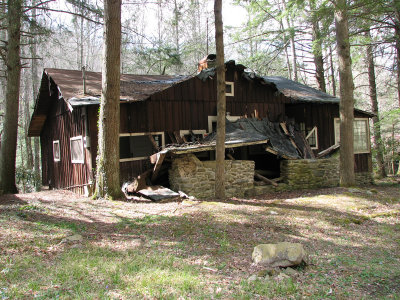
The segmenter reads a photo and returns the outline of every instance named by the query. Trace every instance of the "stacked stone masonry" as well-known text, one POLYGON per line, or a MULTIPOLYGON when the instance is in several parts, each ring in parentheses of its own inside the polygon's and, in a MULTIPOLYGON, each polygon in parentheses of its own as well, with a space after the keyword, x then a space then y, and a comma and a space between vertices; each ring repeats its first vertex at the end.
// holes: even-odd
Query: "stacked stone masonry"
POLYGON ((318 159, 286 160, 281 161, 281 174, 284 178, 284 182, 292 189, 308 189, 339 186, 339 163, 337 158, 331 158, 329 159, 318 159))
MULTIPOLYGON (((200 161, 193 153, 176 157, 173 160, 171 168, 169 171, 169 178, 172 189, 176 191, 182 191, 189 195, 194 196, 197 198, 212 198, 215 194, 215 161, 200 161)), ((254 169, 255 165, 254 161, 240 160, 227 160, 225 163, 226 197, 243 197, 248 190, 252 190, 254 186, 254 169)))
MULTIPOLYGON (((304 159, 298 160, 282 160, 280 168, 283 181, 277 187, 270 185, 254 186, 254 173, 255 165, 253 161, 242 160, 230 161, 225 161, 226 191, 227 197, 251 197, 257 195, 275 192, 303 189, 311 189, 327 187, 334 187, 339 185, 339 162, 337 157, 332 158, 308 160, 304 159)), ((182 191, 189 195, 199 198, 210 198, 214 197, 215 177, 215 161, 200 161, 193 153, 176 157, 173 159, 172 166, 169 172, 169 178, 172 189, 176 191, 182 191)), ((357 185, 364 185, 373 183, 372 173, 355 173, 357 185)))

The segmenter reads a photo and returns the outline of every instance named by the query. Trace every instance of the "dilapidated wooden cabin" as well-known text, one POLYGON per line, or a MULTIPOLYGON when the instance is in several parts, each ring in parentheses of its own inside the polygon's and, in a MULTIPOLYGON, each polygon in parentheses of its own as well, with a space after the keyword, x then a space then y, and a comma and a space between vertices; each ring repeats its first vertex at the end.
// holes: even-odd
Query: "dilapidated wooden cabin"
MULTIPOLYGON (((149 157, 169 144, 174 144, 194 138, 201 138, 215 130, 216 114, 216 78, 215 69, 208 67, 205 60, 201 72, 194 76, 130 75, 121 75, 120 165, 121 181, 126 181, 152 167, 149 157)), ((28 136, 40 136, 42 159, 42 176, 43 184, 55 188, 64 188, 82 192, 84 188, 93 183, 93 176, 96 163, 98 129, 97 125, 101 88, 101 73, 79 71, 56 69, 44 69, 41 83, 29 129, 28 136)), ((339 99, 309 87, 281 77, 262 77, 246 70, 244 66, 229 60, 226 64, 226 78, 227 120, 232 121, 245 117, 260 119, 266 118, 272 122, 284 122, 291 120, 298 125, 315 155, 339 142, 339 99)), ((371 162, 369 126, 371 114, 355 109, 355 172, 371 172, 371 162)), ((272 173, 279 173, 279 161, 283 158, 277 153, 261 153, 257 147, 244 147, 234 153, 236 159, 255 160, 255 169, 264 169, 272 173)), ((200 159, 207 160, 213 159, 212 152, 199 154, 200 159)))

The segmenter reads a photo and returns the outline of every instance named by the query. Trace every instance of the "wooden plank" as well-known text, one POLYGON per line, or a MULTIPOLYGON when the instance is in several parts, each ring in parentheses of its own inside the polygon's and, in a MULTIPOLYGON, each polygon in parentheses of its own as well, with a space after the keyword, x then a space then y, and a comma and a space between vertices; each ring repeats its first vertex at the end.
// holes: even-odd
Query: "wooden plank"
POLYGON ((261 175, 256 172, 255 171, 254 177, 263 181, 266 183, 270 184, 274 186, 278 186, 279 185, 275 182, 261 175))
POLYGON ((180 135, 180 132, 178 131, 174 131, 173 133, 176 140, 178 144, 183 144, 184 142, 184 141, 180 135))
POLYGON ((153 136, 151 135, 153 134, 148 133, 147 135, 150 141, 151 142, 154 149, 154 150, 158 151, 158 149, 159 151, 158 146, 153 136))
POLYGON ((166 155, 166 153, 157 153, 156 156, 156 161, 153 169, 153 173, 151 179, 152 183, 153 182, 157 179, 158 175, 158 174, 161 169, 162 164, 166 155))

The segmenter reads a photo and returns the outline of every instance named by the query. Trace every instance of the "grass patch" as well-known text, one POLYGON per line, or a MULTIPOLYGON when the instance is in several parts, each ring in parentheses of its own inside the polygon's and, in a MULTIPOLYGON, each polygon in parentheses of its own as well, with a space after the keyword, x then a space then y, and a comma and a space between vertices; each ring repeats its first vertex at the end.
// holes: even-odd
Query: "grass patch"
POLYGON ((235 292, 233 298, 240 299, 252 299, 262 297, 269 298, 269 299, 273 298, 288 297, 294 295, 298 290, 298 286, 291 278, 280 281, 276 281, 272 279, 267 280, 259 279, 252 282, 248 282, 247 280, 242 280, 240 284, 240 290, 235 292))
POLYGON ((105 248, 89 247, 82 249, 70 249, 62 254, 52 263, 42 261, 32 256, 27 256, 23 258, 16 258, 8 268, 4 277, 0 278, 0 285, 3 299, 34 297, 39 299, 54 298, 108 298, 111 291, 122 291, 125 296, 165 298, 175 298, 193 293, 202 294, 203 285, 199 277, 200 273, 198 269, 183 262, 183 260, 165 253, 161 253, 137 251, 115 251, 105 248), (10 286, 8 282, 14 283, 10 286))

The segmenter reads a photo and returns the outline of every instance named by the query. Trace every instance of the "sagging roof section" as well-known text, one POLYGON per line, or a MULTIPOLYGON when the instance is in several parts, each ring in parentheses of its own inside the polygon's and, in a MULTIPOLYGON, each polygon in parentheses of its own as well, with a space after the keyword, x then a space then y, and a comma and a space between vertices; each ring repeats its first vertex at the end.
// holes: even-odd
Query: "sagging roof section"
MULTIPOLYGON (((298 126, 293 123, 277 123, 271 122, 267 119, 254 119, 244 118, 233 122, 226 120, 226 137, 225 142, 226 148, 230 148, 261 144, 265 144, 266 151, 276 154, 278 156, 288 159, 311 158, 314 156, 298 126)), ((181 154, 206 151, 214 149, 216 145, 216 133, 213 132, 201 141, 196 143, 187 143, 180 145, 173 145, 166 148, 159 152, 159 154, 181 154)))

